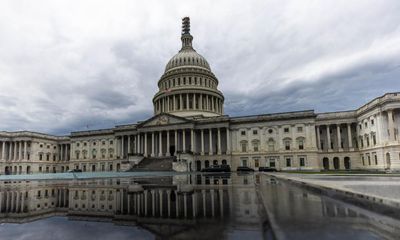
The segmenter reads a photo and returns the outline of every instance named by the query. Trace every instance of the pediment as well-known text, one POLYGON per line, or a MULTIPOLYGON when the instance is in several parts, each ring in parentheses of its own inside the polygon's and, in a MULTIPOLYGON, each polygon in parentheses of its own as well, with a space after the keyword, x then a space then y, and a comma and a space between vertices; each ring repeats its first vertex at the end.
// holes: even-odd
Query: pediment
POLYGON ((175 116, 170 114, 160 114, 155 116, 140 124, 140 127, 163 126, 161 125, 171 125, 178 124, 189 123, 190 121, 184 118, 175 116))

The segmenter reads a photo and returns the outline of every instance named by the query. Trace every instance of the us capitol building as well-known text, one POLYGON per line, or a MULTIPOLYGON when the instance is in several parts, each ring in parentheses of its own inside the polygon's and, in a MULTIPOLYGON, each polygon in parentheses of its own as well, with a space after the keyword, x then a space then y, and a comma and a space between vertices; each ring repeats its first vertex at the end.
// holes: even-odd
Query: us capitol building
POLYGON ((400 93, 389 93, 376 98, 355 110, 339 112, 316 113, 312 110, 256 115, 252 116, 230 117, 224 114, 224 95, 218 88, 219 81, 213 73, 207 60, 195 51, 192 45, 193 38, 190 32, 190 21, 188 17, 182 20, 181 50, 167 62, 165 71, 158 82, 159 91, 153 96, 154 117, 134 124, 121 125, 108 129, 74 132, 66 136, 56 136, 28 131, 12 132, 0 132, 0 174, 20 174, 45 172, 63 172, 77 168, 86 171, 160 170, 195 171, 214 164, 229 164, 233 170, 238 166, 248 166, 254 168, 262 166, 274 167, 281 170, 301 170, 308 171, 357 169, 400 171, 400 143, 399 138, 400 116, 400 93))

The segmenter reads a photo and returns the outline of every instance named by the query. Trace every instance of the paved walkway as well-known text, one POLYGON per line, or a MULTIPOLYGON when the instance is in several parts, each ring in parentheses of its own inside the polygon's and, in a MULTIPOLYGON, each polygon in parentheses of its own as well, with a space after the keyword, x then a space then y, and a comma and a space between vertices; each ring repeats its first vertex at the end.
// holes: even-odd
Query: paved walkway
POLYGON ((367 174, 363 175, 357 174, 342 174, 338 175, 326 174, 302 174, 280 173, 269 173, 269 175, 273 175, 277 177, 282 178, 309 185, 310 186, 334 190, 332 191, 341 192, 348 195, 353 195, 365 199, 372 200, 375 202, 385 204, 394 207, 400 208, 400 174, 367 174))

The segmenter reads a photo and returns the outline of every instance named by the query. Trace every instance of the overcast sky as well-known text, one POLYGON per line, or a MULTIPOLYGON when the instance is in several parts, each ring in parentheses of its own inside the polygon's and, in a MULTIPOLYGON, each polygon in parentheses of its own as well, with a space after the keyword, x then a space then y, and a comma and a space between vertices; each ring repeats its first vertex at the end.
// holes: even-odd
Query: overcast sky
POLYGON ((231 0, 221 1, 134 1, 130 0, 94 1, 32 1, 4 0, 0 3, 0 130, 10 131, 27 130, 56 134, 67 134, 71 131, 104 128, 144 120, 153 115, 152 98, 157 90, 157 83, 168 61, 180 48, 181 17, 190 16, 194 48, 207 59, 220 82, 219 89, 225 94, 225 113, 233 116, 313 109, 317 112, 348 110, 358 108, 366 102, 387 92, 400 91, 400 0, 357 1, 353 0, 296 1, 235 1, 231 0))

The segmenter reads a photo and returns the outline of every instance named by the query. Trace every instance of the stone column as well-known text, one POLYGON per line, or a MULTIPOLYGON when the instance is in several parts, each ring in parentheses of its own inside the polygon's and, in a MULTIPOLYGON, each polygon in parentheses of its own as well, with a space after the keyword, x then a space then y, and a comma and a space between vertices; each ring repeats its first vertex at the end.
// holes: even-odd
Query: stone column
POLYGON ((210 127, 209 132, 209 155, 212 155, 213 154, 212 143, 212 130, 210 127))
POLYGON ((24 159, 28 160, 27 159, 27 141, 24 141, 24 159))
POLYGON ((7 142, 3 141, 2 144, 2 155, 1 159, 4 160, 5 160, 5 152, 6 144, 5 143, 7 142))
POLYGON ((204 155, 204 129, 201 129, 201 155, 204 155))
POLYGON ((159 155, 158 153, 159 157, 161 157, 163 156, 162 147, 162 131, 159 131, 159 155))
POLYGON ((226 153, 228 154, 232 153, 231 152, 230 144, 231 146, 230 137, 230 132, 229 128, 226 128, 226 140, 227 138, 226 146, 227 150, 226 148, 226 153))
POLYGON ((175 95, 171 96, 173 97, 173 111, 176 111, 176 96, 175 95))
POLYGON ((128 155, 131 154, 131 135, 126 136, 128 137, 128 146, 127 151, 128 155))
POLYGON ((183 146, 182 152, 184 152, 185 154, 186 150, 186 138, 185 129, 183 129, 182 132, 182 148, 183 146))
POLYGON ((148 132, 144 133, 144 156, 147 157, 148 156, 147 145, 147 133, 148 132))
POLYGON ((194 131, 195 130, 191 129, 191 152, 194 153, 195 151, 194 140, 195 136, 194 131))
POLYGON ((175 147, 175 151, 174 155, 176 156, 178 149, 178 141, 177 132, 178 134, 177 130, 175 130, 174 135, 174 141, 175 147))
POLYGON ((215 111, 214 101, 214 97, 212 95, 211 97, 211 111, 215 111))
POLYGON ((155 155, 155 149, 154 144, 155 146, 154 132, 152 132, 151 135, 151 157, 154 157, 155 155))
POLYGON ((328 151, 331 150, 331 143, 330 132, 330 128, 328 124, 326 128, 327 134, 327 145, 328 145, 327 147, 328 151))
POLYGON ((199 105, 199 109, 202 110, 203 110, 203 96, 202 98, 203 94, 200 94, 199 105))
POLYGON ((389 137, 389 141, 393 141, 395 140, 394 135, 395 135, 394 128, 393 114, 393 110, 389 110, 387 111, 388 117, 388 123, 389 137))
POLYGON ((13 159, 14 161, 17 160, 17 142, 14 142, 14 154, 13 159))
POLYGON ((18 148, 19 151, 18 156, 18 160, 20 160, 21 162, 22 158, 22 142, 24 141, 20 141, 18 142, 19 150, 18 148))
POLYGON ((169 130, 167 130, 167 143, 166 156, 170 156, 170 137, 169 130))
POLYGON ((196 109, 196 95, 197 94, 193 93, 193 99, 192 103, 193 105, 193 109, 196 109))
POLYGON ((190 109, 189 102, 189 93, 186 93, 186 109, 190 109))
POLYGON ((183 103, 182 98, 182 94, 179 94, 180 108, 180 110, 183 110, 183 103))
POLYGON ((348 145, 351 150, 353 146, 352 147, 352 142, 351 127, 351 123, 347 123, 348 140, 348 145))
POLYGON ((340 124, 337 124, 337 134, 338 148, 339 151, 343 151, 343 149, 341 145, 341 137, 340 128, 340 124))
POLYGON ((8 156, 7 157, 10 162, 12 159, 12 151, 13 153, 12 146, 13 142, 11 140, 9 143, 9 149, 8 156))
POLYGON ((317 141, 317 148, 320 149, 321 149, 321 141, 320 134, 320 130, 319 126, 316 126, 317 141))
POLYGON ((121 138, 121 153, 123 159, 125 156, 124 141, 124 135, 122 135, 121 138))
POLYGON ((222 154, 221 149, 221 137, 220 128, 217 128, 217 143, 218 149, 217 154, 220 155, 222 154))

